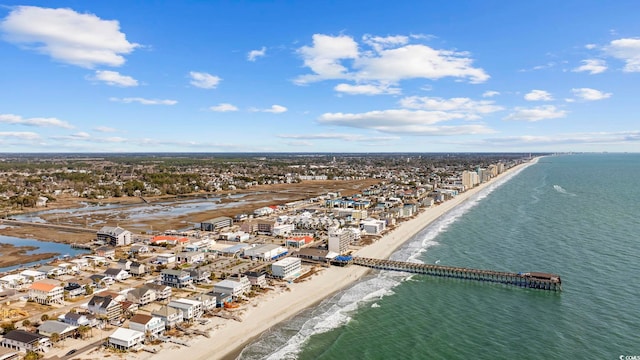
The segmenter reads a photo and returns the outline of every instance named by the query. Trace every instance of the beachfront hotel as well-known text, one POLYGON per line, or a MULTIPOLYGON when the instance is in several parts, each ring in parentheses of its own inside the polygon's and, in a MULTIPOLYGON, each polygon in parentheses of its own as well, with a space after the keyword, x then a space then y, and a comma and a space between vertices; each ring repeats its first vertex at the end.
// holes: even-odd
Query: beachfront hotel
POLYGON ((300 276, 301 272, 301 259, 296 257, 288 257, 271 264, 272 271, 272 275, 276 277, 281 278, 285 280, 292 279, 300 276))

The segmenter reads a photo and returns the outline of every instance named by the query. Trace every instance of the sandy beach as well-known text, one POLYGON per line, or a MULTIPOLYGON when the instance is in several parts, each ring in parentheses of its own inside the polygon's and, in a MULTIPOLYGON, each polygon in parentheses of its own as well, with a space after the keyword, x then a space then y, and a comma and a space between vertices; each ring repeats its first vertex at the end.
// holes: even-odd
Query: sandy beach
MULTIPOLYGON (((162 350, 157 354, 138 354, 137 358, 150 358, 162 360, 172 360, 183 357, 195 360, 234 358, 243 347, 265 331, 281 322, 318 303, 327 297, 357 281, 370 270, 364 267, 350 266, 345 268, 331 267, 314 274, 309 280, 287 285, 288 289, 279 289, 253 299, 240 312, 241 322, 216 318, 207 328, 213 329, 211 339, 199 338, 190 340, 190 347, 171 346, 162 350)), ((436 206, 424 210, 415 217, 403 223, 374 243, 357 251, 355 255, 364 257, 387 258, 405 242, 426 226, 479 192, 505 176, 536 162, 536 158, 530 162, 516 166, 488 182, 480 185, 457 196, 453 199, 436 206)))

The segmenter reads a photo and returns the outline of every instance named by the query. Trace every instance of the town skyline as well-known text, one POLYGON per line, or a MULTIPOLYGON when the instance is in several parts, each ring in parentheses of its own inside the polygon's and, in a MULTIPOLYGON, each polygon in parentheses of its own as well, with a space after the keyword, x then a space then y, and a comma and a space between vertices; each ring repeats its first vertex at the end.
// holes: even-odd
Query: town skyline
POLYGON ((628 0, 609 4, 594 2, 537 3, 469 2, 455 4, 407 2, 399 4, 372 2, 367 6, 329 2, 309 4, 276 2, 220 3, 183 2, 172 4, 113 2, 106 4, 63 1, 52 7, 46 1, 10 2, 0 7, 0 74, 4 86, 0 90, 0 146, 8 153, 131 153, 143 152, 228 153, 325 153, 616 152, 639 152, 640 131, 637 127, 637 78, 640 71, 640 27, 634 17, 638 5, 628 0))

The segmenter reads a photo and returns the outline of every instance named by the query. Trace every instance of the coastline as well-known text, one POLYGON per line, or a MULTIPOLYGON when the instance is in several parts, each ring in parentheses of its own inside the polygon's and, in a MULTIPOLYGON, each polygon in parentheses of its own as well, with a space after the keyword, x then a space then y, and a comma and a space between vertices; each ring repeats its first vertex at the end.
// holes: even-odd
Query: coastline
MULTIPOLYGON (((190 347, 165 349, 154 355, 152 359, 171 360, 188 354, 191 360, 220 359, 232 359, 237 357, 245 346, 274 326, 317 304, 327 297, 332 295, 357 281, 371 270, 367 268, 352 266, 346 268, 332 267, 322 270, 305 281, 288 285, 286 290, 271 292, 254 300, 241 312, 242 322, 220 321, 214 321, 215 328, 212 335, 220 341, 209 341, 205 339, 190 340, 190 347)), ((513 167, 489 181, 465 192, 437 206, 426 209, 413 218, 404 222, 375 242, 355 252, 356 256, 379 258, 387 258, 418 232, 439 218, 481 191, 493 185, 507 175, 514 174, 527 167, 536 163, 539 158, 535 158, 527 162, 513 167)))

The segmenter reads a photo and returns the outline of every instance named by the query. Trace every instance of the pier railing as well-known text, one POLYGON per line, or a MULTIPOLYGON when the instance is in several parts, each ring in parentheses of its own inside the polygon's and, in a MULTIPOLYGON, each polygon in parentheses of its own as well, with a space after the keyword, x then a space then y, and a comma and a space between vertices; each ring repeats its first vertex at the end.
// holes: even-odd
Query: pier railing
POLYGON ((482 270, 459 267, 447 266, 431 264, 423 264, 398 261, 359 257, 354 257, 349 262, 353 264, 381 270, 399 271, 427 275, 499 283, 527 288, 544 290, 557 291, 562 290, 561 279, 559 275, 547 273, 535 272, 515 273, 486 270, 482 270))

